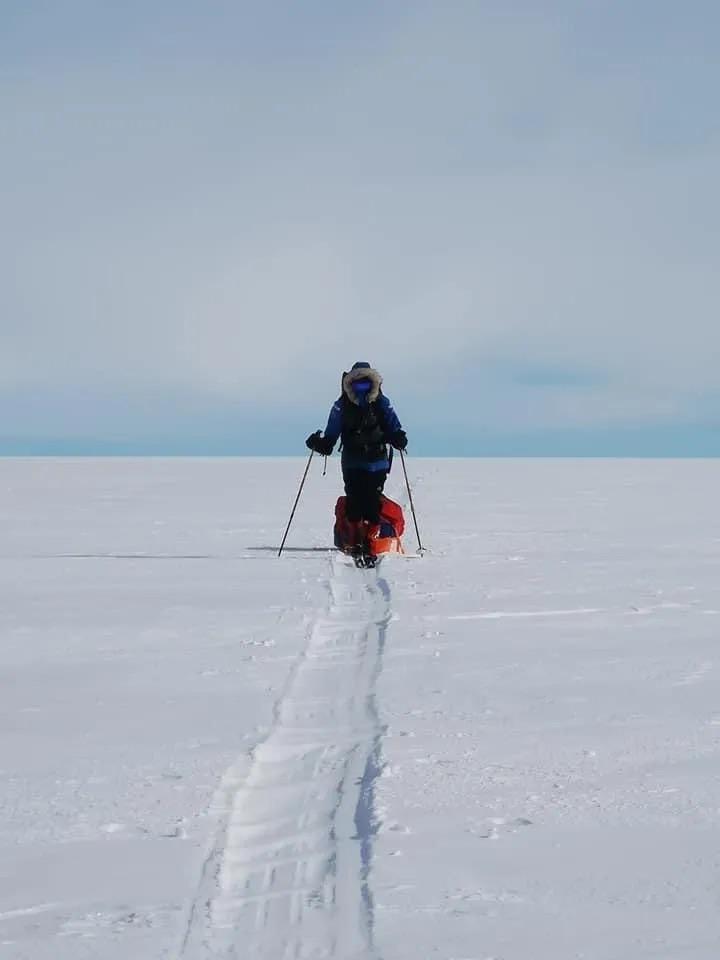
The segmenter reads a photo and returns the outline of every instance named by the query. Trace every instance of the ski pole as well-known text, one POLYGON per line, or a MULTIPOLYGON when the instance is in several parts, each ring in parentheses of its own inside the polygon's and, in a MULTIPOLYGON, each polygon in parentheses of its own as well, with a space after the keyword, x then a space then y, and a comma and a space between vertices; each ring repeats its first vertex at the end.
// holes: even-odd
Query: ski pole
POLYGON ((285 544, 300 498, 309 469, 314 453, 314 451, 311 451, 308 459, 295 502, 293 506, 289 521, 277 556, 280 557, 283 551, 285 544))
POLYGON ((418 542, 418 550, 421 555, 424 551, 424 547, 422 546, 420 537, 414 505, 405 462, 405 458, 403 450, 399 450, 407 489, 407 490, 418 542))

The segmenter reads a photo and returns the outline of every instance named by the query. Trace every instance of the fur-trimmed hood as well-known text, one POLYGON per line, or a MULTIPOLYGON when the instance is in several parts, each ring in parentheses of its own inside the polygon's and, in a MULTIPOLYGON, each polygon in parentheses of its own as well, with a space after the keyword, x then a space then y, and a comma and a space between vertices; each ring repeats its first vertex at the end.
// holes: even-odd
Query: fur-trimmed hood
POLYGON ((344 374, 342 382, 343 393, 354 404, 359 405, 359 402, 351 386, 355 381, 365 379, 370 380, 371 384, 371 388, 367 398, 369 403, 375 402, 380 395, 380 389, 383 381, 381 376, 378 371, 368 366, 360 366, 356 365, 349 373, 344 374))

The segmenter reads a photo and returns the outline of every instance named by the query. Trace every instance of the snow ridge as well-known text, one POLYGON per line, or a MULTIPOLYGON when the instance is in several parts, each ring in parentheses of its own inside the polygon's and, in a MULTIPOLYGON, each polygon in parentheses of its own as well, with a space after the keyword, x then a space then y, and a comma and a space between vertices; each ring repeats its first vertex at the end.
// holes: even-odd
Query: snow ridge
POLYGON ((189 960, 218 957, 228 960, 251 957, 261 960, 373 960, 373 904, 369 881, 375 820, 374 784, 381 768, 380 752, 381 730, 375 696, 390 611, 390 591, 378 570, 359 571, 339 557, 331 559, 328 608, 316 619, 305 650, 278 705, 270 735, 254 750, 249 770, 243 771, 241 763, 227 771, 216 800, 222 811, 217 836, 205 864, 198 894, 191 911, 180 954, 189 960))

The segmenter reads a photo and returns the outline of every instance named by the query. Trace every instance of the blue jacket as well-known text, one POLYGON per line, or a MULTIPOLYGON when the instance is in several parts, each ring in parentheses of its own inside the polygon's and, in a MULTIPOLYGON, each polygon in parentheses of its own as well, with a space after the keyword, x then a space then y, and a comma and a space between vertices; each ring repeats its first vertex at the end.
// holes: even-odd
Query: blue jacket
MULTIPOLYGON (((374 472, 383 470, 388 471, 390 464, 387 458, 375 461, 370 461, 349 455, 343 448, 342 455, 342 468, 361 469, 374 472)), ((335 443, 342 433, 342 422, 343 402, 340 398, 331 409, 324 433, 325 438, 335 443)), ((388 435, 402 428, 398 417, 394 410, 390 400, 381 392, 376 402, 382 413, 388 435)))

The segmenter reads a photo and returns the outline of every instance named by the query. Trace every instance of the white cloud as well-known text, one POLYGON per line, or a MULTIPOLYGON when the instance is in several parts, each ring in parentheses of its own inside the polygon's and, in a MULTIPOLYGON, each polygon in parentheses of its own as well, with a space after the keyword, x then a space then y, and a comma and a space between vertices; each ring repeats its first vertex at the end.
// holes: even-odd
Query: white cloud
POLYGON ((376 41, 302 66, 285 59, 209 66, 211 50, 171 63, 97 63, 50 69, 6 86, 2 107, 9 120, 0 176, 9 193, 0 255, 6 274, 0 317, 0 381, 7 389, 32 382, 146 384, 268 404, 317 404, 335 384, 340 369, 358 357, 376 362, 410 396, 414 377, 432 370, 441 402, 451 401, 463 367, 478 365, 486 411, 517 428, 683 416, 715 385, 720 333, 713 311, 718 299, 719 144, 703 132, 710 91, 686 71, 675 83, 697 99, 662 105, 671 85, 665 73, 680 54, 660 30, 657 48, 635 49, 607 12, 605 56, 583 61, 589 26, 572 6, 551 3, 541 16, 533 4, 514 17, 498 12, 506 5, 419 5, 384 26, 376 41), (602 371, 603 383, 581 391, 524 389, 488 376, 495 358, 602 371))

